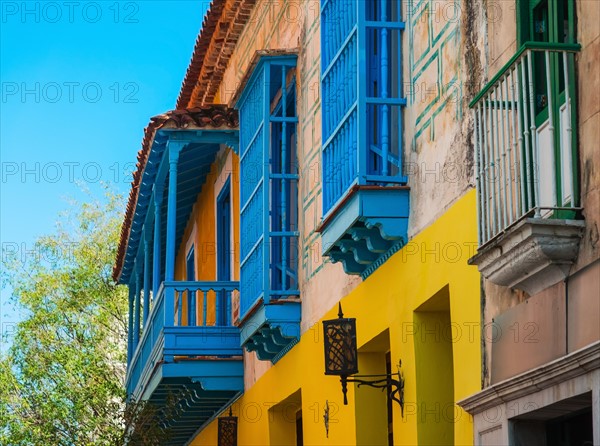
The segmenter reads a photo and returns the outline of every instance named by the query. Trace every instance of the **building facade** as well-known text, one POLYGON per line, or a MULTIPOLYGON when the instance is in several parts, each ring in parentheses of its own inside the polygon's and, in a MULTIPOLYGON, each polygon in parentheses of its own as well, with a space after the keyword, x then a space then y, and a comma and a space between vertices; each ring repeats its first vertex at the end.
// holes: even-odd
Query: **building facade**
POLYGON ((598 336, 597 159, 598 100, 580 89, 597 81, 598 38, 593 32, 593 1, 544 0, 533 10, 518 1, 481 5, 463 1, 337 0, 214 0, 208 10, 174 110, 152 119, 144 134, 113 277, 130 288, 130 324, 127 387, 131 401, 147 401, 159 410, 152 422, 165 428, 173 445, 251 444, 298 445, 531 444, 532 435, 544 435, 556 413, 542 408, 567 399, 564 408, 576 412, 575 426, 594 420, 593 434, 598 443, 598 336), (355 336, 337 359, 357 358, 345 394, 332 368, 336 358, 323 353, 332 336, 322 322, 336 320, 340 311, 356 323, 355 336), (505 410, 511 397, 521 402, 539 397, 514 416, 505 410), (490 423, 486 410, 499 407, 501 418, 490 423), (535 380, 541 373, 548 385, 542 389, 535 380), (516 322, 518 339, 506 334, 516 322), (379 389, 355 381, 379 381, 379 389), (162 410, 174 400, 177 411, 162 410))
POLYGON ((475 442, 482 445, 510 444, 585 445, 600 444, 600 268, 598 244, 598 178, 600 109, 599 82, 600 9, 597 2, 581 0, 520 1, 488 3, 486 24, 488 81, 471 103, 475 129, 474 133, 478 170, 480 247, 471 262, 478 265, 483 277, 482 306, 484 348, 482 370, 483 390, 459 403, 474 416, 475 442))

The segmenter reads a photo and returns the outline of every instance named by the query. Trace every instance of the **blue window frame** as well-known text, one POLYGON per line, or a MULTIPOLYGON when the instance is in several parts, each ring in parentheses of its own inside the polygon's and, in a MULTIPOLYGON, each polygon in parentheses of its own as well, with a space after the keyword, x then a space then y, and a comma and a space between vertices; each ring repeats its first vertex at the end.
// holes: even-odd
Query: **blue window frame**
MULTIPOLYGON (((228 178, 217 198, 217 281, 231 281, 231 269, 230 265, 231 259, 231 204, 230 181, 228 178)), ((228 325, 228 319, 230 314, 229 303, 226 293, 218 293, 217 297, 216 314, 216 319, 217 325, 223 326, 228 325)))
POLYGON ((404 23, 401 19, 401 0, 323 0, 321 10, 321 60, 323 168, 323 215, 325 216, 340 203, 353 186, 385 186, 407 184, 402 171, 402 109, 406 104, 402 89, 401 38, 404 23))
POLYGON ((240 190, 241 212, 240 315, 242 319, 261 298, 266 305, 279 299, 299 296, 297 272, 298 264, 297 246, 298 238, 298 200, 297 196, 298 178, 296 148, 297 117, 296 112, 295 76, 296 56, 287 55, 276 57, 263 57, 254 70, 238 102, 240 114, 240 164, 241 186, 240 190))

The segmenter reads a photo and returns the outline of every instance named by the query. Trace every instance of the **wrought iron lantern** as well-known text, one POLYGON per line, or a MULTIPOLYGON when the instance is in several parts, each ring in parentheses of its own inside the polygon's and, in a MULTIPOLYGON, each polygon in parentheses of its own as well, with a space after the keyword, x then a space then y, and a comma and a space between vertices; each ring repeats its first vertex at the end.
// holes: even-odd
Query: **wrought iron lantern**
POLYGON ((401 361, 398 365, 398 371, 394 373, 375 375, 358 375, 358 356, 356 334, 356 318, 344 318, 340 302, 337 319, 323 321, 324 335, 325 375, 331 375, 340 376, 344 405, 348 405, 347 396, 347 382, 357 383, 359 387, 365 385, 376 388, 387 389, 391 399, 399 403, 403 416, 404 396, 404 379, 400 369, 401 361), (368 380, 360 378, 377 378, 368 380))
POLYGON ((338 319, 329 320, 323 321, 324 335, 325 371, 325 375, 335 375, 341 377, 342 389, 344 397, 344 404, 347 405, 347 380, 348 376, 358 373, 358 362, 356 338, 356 318, 344 318, 340 302, 339 307, 338 319))
POLYGON ((238 418, 233 416, 231 407, 230 407, 228 416, 218 418, 218 446, 237 446, 237 428, 238 418))

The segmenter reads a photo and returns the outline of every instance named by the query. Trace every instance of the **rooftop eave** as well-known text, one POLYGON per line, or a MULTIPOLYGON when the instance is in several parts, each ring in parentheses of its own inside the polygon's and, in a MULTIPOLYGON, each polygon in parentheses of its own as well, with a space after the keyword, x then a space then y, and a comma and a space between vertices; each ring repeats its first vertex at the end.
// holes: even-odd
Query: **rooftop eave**
POLYGON ((213 0, 206 14, 199 34, 197 38, 193 53, 177 99, 176 108, 181 109, 196 105, 203 105, 212 103, 216 96, 229 62, 239 39, 242 34, 256 4, 256 0, 213 0))

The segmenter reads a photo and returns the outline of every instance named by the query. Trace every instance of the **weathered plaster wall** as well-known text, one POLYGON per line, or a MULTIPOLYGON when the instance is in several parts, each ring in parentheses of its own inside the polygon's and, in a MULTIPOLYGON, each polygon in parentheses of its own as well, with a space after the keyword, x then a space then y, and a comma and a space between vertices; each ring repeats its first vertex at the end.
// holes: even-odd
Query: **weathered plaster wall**
POLYGON ((405 168, 411 189, 411 201, 409 237, 413 236, 430 224, 473 185, 473 167, 472 120, 467 105, 474 94, 473 85, 478 85, 482 77, 480 68, 483 22, 483 11, 471 2, 448 0, 416 0, 411 2, 405 2, 405 18, 407 26, 404 42, 404 67, 405 89, 408 105, 404 113, 405 131, 405 168))
POLYGON ((581 202, 584 209, 584 216, 586 220, 586 227, 580 248, 580 253, 575 269, 580 269, 594 261, 600 259, 600 164, 600 4, 595 0, 580 0, 575 2, 577 19, 577 40, 582 46, 582 51, 577 57, 578 95, 577 100, 578 114, 579 166, 580 174, 581 202))
POLYGON ((516 0, 510 1, 487 0, 485 3, 485 9, 488 39, 489 44, 487 48, 488 62, 485 67, 488 80, 501 69, 504 64, 514 55, 517 49, 516 7, 516 0))

